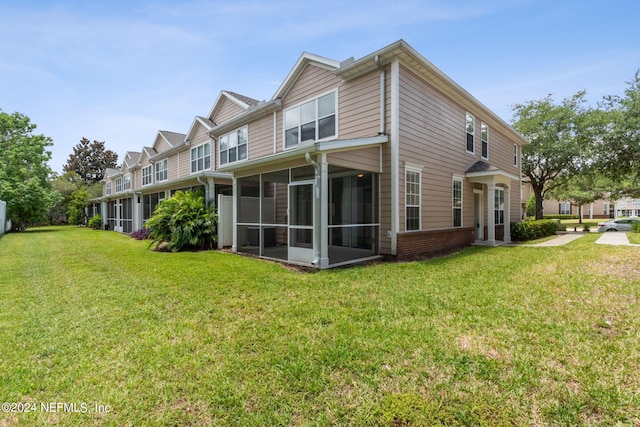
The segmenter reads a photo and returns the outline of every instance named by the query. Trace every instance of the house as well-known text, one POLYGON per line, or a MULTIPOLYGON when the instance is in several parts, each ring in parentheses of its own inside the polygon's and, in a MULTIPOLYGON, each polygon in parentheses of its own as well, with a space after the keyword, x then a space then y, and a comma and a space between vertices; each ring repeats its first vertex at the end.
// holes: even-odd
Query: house
POLYGON ((204 178, 221 185, 232 198, 223 227, 231 226, 231 250, 318 268, 325 268, 385 257, 403 259, 432 256, 479 243, 491 245, 510 240, 509 222, 521 219, 520 152, 526 139, 402 40, 361 58, 338 61, 303 52, 270 101, 258 101, 223 90, 206 119, 196 119, 198 128, 171 142, 160 132, 153 148, 125 160, 120 171, 108 174, 103 199, 112 204, 114 219, 130 216, 135 228, 145 220, 140 197, 162 190, 167 198, 172 188, 202 184, 204 178), (179 156, 193 161, 197 145, 210 145, 210 168, 195 173, 179 156), (116 191, 117 181, 132 173, 131 190, 116 191), (144 185, 144 169, 152 166, 154 181, 144 185), (133 202, 131 215, 119 200, 119 193, 133 202), (160 181, 159 171, 167 170, 168 175, 160 181))

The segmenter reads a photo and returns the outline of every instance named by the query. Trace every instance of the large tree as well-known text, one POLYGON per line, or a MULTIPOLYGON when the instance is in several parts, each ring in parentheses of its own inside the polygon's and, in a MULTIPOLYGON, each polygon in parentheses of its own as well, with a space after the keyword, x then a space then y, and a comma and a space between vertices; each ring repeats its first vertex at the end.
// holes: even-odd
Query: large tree
POLYGON ((83 137, 80 142, 73 149, 73 154, 70 154, 66 164, 62 167, 65 172, 76 172, 87 184, 101 181, 104 177, 107 168, 115 168, 117 164, 118 156, 115 152, 105 149, 105 143, 95 140, 92 142, 88 139, 83 137))
POLYGON ((27 225, 38 223, 45 220, 50 208, 56 203, 60 196, 56 191, 52 190, 49 179, 52 171, 47 164, 51 157, 51 152, 46 149, 53 145, 51 139, 43 135, 37 135, 33 133, 36 127, 27 116, 16 112, 12 114, 3 113, 0 109, 0 200, 7 201, 7 218, 12 220, 14 230, 24 230, 27 225))
POLYGON ((543 201, 547 192, 565 183, 587 168, 592 157, 593 125, 592 110, 584 108, 585 92, 581 91, 557 104, 550 95, 540 100, 529 101, 523 104, 518 104, 513 107, 514 115, 514 128, 529 140, 522 150, 522 172, 524 176, 523 182, 531 185, 535 196, 536 206, 535 219, 543 219, 543 201))
POLYGON ((623 97, 613 96, 606 97, 602 105, 606 119, 599 145, 599 166, 604 173, 616 182, 614 189, 614 197, 627 197, 640 198, 640 71, 638 71, 626 89, 623 97))

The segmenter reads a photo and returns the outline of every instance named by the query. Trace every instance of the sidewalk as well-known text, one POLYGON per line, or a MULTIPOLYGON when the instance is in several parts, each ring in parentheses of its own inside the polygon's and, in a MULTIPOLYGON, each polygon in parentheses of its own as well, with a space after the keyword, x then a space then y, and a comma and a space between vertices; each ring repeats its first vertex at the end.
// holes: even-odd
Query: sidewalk
POLYGON ((628 239, 628 238, 625 232, 606 232, 594 243, 599 244, 613 245, 634 246, 640 246, 640 245, 636 244, 631 244, 628 239))
POLYGON ((568 233, 566 234, 560 235, 550 240, 544 242, 531 245, 527 245, 525 246, 542 247, 546 247, 561 246, 578 239, 586 235, 582 233, 568 233))

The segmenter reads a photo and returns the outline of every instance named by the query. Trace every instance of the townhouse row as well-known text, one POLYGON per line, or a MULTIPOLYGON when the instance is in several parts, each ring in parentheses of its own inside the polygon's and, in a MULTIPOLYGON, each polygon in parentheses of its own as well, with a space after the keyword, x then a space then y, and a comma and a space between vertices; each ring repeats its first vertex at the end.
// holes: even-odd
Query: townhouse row
POLYGON ((405 42, 401 40, 361 58, 338 61, 303 52, 270 101, 260 101, 228 91, 222 91, 206 117, 197 116, 186 134, 159 131, 152 145, 137 152, 127 152, 121 168, 107 170, 102 197, 96 200, 92 211, 102 213, 108 228, 126 233, 142 228, 158 203, 180 189, 203 189, 208 204, 215 204, 220 214, 220 244, 241 252, 318 268, 325 268, 384 257, 399 259, 426 257, 455 250, 478 242, 491 245, 499 241, 510 241, 508 222, 522 219, 520 153, 527 140, 405 42))

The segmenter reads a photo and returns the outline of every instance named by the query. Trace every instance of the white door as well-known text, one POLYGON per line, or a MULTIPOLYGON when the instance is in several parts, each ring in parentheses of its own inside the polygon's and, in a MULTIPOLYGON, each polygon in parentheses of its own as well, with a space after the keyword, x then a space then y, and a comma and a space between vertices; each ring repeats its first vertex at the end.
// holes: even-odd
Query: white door
POLYGON ((114 223, 114 231, 119 232, 123 232, 122 215, 122 210, 123 206, 121 201, 117 201, 114 205, 115 212, 114 213, 115 222, 114 223))
POLYGON ((292 262, 297 262, 307 264, 311 264, 314 259, 314 248, 313 244, 314 240, 313 214, 314 210, 314 185, 312 181, 302 181, 289 184, 289 231, 288 260, 292 262))
POLYGON ((225 196, 219 193, 217 206, 218 212, 218 247, 219 249, 233 245, 233 196, 225 196))
POLYGON ((483 210, 483 192, 474 192, 474 216, 475 238, 477 240, 484 240, 484 233, 483 210))

